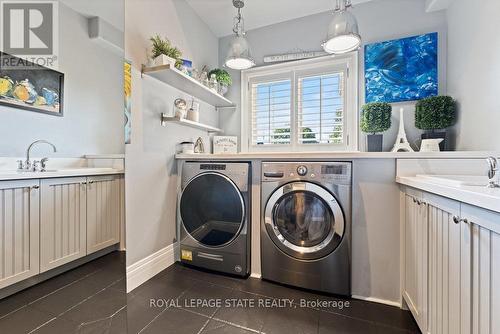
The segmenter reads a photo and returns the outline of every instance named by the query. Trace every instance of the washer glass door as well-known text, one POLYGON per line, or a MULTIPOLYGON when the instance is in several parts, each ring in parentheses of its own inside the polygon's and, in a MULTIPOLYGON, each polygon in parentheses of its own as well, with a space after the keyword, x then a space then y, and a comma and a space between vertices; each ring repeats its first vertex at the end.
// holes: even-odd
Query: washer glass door
POLYGON ((325 189, 315 184, 307 182, 294 182, 278 188, 271 196, 266 206, 265 213, 266 228, 270 237, 279 248, 287 254, 298 259, 311 260, 326 256, 338 247, 342 239, 344 231, 344 217, 341 209, 335 197, 325 189))
POLYGON ((245 214, 243 197, 234 182, 224 175, 213 172, 206 172, 195 177, 187 184, 181 196, 180 205, 180 214, 183 225, 186 231, 196 240, 201 244, 210 247, 219 247, 224 246, 232 242, 239 234, 244 222, 245 214))

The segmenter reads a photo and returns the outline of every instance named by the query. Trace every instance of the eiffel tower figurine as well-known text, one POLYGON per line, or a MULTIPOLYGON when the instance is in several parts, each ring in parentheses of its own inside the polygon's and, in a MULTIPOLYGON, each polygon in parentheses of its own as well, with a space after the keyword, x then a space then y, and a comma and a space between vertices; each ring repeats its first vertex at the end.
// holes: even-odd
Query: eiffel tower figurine
POLYGON ((407 137, 404 126, 404 108, 400 108, 400 123, 399 130, 396 142, 392 150, 392 152, 414 152, 414 151, 409 142, 407 138, 407 137))

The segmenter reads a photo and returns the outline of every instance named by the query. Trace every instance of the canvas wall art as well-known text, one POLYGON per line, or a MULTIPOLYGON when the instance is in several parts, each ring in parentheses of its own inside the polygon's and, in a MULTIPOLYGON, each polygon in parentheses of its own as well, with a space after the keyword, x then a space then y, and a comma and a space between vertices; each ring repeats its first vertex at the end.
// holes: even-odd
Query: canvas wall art
POLYGON ((412 101, 438 95, 438 33, 430 33, 422 35, 370 44, 365 46, 365 97, 366 103, 373 102, 395 102, 412 101))
POLYGON ((125 144, 131 144, 131 105, 132 83, 131 73, 132 67, 131 62, 125 60, 124 65, 124 118, 125 122, 124 126, 125 136, 125 144))
POLYGON ((15 108, 39 112, 57 116, 63 116, 63 104, 64 74, 59 72, 30 62, 5 53, 0 52, 0 104, 15 108))

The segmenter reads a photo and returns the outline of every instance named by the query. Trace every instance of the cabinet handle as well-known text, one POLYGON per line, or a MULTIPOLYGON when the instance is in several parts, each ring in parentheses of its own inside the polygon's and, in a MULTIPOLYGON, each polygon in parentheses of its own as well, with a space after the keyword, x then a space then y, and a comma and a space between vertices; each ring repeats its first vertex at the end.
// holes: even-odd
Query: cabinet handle
POLYGON ((466 224, 469 224, 469 220, 465 218, 466 219, 461 219, 461 223, 462 222, 466 224))
POLYGON ((453 216, 453 221, 455 224, 459 224, 461 221, 460 217, 457 216, 453 216))
POLYGON ((39 185, 35 185, 30 188, 32 190, 36 190, 40 188, 39 185))
POLYGON ((88 184, 93 184, 95 182, 91 180, 92 181, 88 181, 88 184))

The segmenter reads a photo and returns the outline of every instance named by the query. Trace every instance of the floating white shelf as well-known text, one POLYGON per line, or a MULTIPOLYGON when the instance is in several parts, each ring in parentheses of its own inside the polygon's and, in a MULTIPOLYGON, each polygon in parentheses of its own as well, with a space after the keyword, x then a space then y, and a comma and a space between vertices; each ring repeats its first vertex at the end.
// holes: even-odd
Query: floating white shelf
POLYGON ((147 67, 143 65, 142 70, 142 74, 148 75, 172 86, 191 95, 195 98, 197 98, 205 102, 218 108, 226 108, 235 107, 231 101, 194 79, 186 75, 170 65, 166 65, 147 67))
POLYGON ((222 131, 221 129, 207 125, 197 122, 192 121, 185 119, 181 119, 177 117, 166 116, 168 115, 162 113, 161 118, 161 122, 162 126, 166 126, 167 123, 175 123, 194 128, 206 131, 212 133, 221 133, 222 131))

